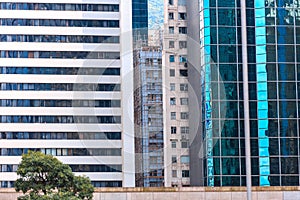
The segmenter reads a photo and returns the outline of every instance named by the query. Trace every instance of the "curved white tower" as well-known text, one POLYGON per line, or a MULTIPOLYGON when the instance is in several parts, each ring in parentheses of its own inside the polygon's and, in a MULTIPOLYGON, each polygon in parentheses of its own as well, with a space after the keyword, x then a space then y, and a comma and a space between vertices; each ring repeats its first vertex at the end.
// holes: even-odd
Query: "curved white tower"
POLYGON ((96 187, 134 187, 134 153, 133 122, 133 99, 131 15, 131 0, 64 0, 20 0, 14 1, 6 0, 0 4, 1 8, 0 17, 0 68, 1 72, 0 109, 1 116, 0 121, 0 187, 13 187, 13 181, 17 178, 15 171, 21 159, 21 155, 29 150, 41 151, 56 156, 65 163, 70 165, 75 173, 88 175, 96 187))

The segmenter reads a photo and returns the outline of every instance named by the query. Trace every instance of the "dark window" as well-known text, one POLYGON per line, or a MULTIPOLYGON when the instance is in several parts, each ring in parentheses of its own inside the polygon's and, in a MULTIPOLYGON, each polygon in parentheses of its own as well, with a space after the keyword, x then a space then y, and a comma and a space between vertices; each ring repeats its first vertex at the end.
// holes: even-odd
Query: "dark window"
POLYGON ((177 159, 176 156, 172 156, 172 163, 177 163, 177 159))
POLYGON ((169 13, 168 15, 168 19, 171 20, 175 19, 174 18, 174 13, 169 13))
POLYGON ((187 34, 187 27, 179 27, 179 34, 187 34))
POLYGON ((170 69, 170 77, 174 77, 175 75, 175 70, 174 69, 170 69))
POLYGON ((183 69, 179 70, 180 74, 180 76, 187 77, 188 75, 188 70, 181 70, 183 69))
POLYGON ((180 91, 188 91, 188 84, 180 84, 180 91))
POLYGON ((187 41, 179 41, 179 48, 182 49, 187 48, 187 41))
POLYGON ((190 177, 189 170, 182 170, 182 177, 190 177))
POLYGON ((175 45, 174 41, 169 41, 169 48, 174 48, 175 46, 175 45))
POLYGON ((176 105, 176 98, 175 97, 171 97, 170 100, 170 105, 176 105))
POLYGON ((176 127, 171 127, 171 134, 176 134, 176 127))
POLYGON ((178 19, 181 20, 186 20, 187 16, 187 14, 185 13, 178 13, 178 19))
POLYGON ((7 19, 9 18, 3 19, 2 17, 1 21, 1 25, 4 26, 47 26, 68 27, 97 27, 114 28, 118 28, 119 26, 119 20, 66 20, 46 19, 11 19, 13 18, 7 19))

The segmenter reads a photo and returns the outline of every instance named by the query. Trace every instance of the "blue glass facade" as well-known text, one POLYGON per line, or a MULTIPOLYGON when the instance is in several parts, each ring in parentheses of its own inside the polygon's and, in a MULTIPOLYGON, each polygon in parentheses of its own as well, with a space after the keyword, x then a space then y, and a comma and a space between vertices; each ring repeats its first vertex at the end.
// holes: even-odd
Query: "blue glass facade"
MULTIPOLYGON (((299 16, 300 6, 299 1, 277 0, 251 0, 246 2, 247 6, 247 39, 250 110, 251 153, 252 171, 252 182, 254 186, 276 186, 299 185, 299 112, 300 108, 298 87, 300 86, 299 81, 300 41, 299 37, 300 29, 300 20, 299 16)), ((244 127, 242 69, 240 0, 221 1, 217 0, 200 0, 200 38, 202 62, 202 115, 204 155, 204 184, 208 186, 242 186, 246 184, 244 127)))
POLYGON ((148 41, 148 0, 132 0, 132 21, 133 35, 133 39, 135 43, 138 40, 148 41))

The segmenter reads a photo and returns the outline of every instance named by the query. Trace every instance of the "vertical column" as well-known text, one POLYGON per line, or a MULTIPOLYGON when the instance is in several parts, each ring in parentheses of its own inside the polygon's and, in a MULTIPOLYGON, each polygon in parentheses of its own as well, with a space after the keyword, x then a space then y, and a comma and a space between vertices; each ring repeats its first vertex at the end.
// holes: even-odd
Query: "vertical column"
POLYGON ((120 3, 120 20, 121 34, 120 38, 121 52, 121 77, 122 111, 122 127, 123 133, 122 137, 123 143, 123 187, 135 187, 135 167, 134 134, 134 119, 133 112, 134 114, 133 101, 133 62, 132 27, 132 0, 122 0, 120 3))
POLYGON ((214 173, 213 167, 214 169, 213 162, 213 141, 212 122, 211 117, 212 119, 212 101, 211 94, 212 96, 211 89, 211 68, 210 64, 211 60, 210 51, 211 53, 210 40, 210 14, 209 5, 210 1, 206 0, 204 2, 203 0, 204 9, 203 14, 204 12, 204 53, 205 83, 205 128, 206 146, 207 168, 207 186, 214 186, 214 176, 213 171, 214 173))
POLYGON ((255 11, 256 33, 256 63, 257 79, 257 98, 258 102, 257 104, 258 130, 259 164, 260 186, 270 186, 269 178, 270 172, 269 144, 269 139, 266 133, 268 130, 268 104, 267 81, 267 75, 266 64, 267 60, 266 49, 266 23, 265 16, 266 18, 265 7, 265 2, 260 0, 255 0, 255 11))

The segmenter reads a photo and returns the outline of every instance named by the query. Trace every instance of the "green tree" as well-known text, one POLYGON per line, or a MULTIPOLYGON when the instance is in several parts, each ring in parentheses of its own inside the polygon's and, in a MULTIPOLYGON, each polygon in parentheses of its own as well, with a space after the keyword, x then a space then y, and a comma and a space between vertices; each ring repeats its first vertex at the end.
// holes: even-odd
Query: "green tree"
POLYGON ((29 151, 28 154, 23 154, 21 162, 16 173, 21 177, 15 181, 15 188, 17 192, 22 191, 25 195, 18 198, 20 200, 46 200, 50 199, 59 200, 91 200, 93 196, 94 189, 89 178, 84 176, 76 176, 73 174, 71 169, 68 165, 64 164, 56 158, 51 155, 46 155, 40 152, 29 151))

